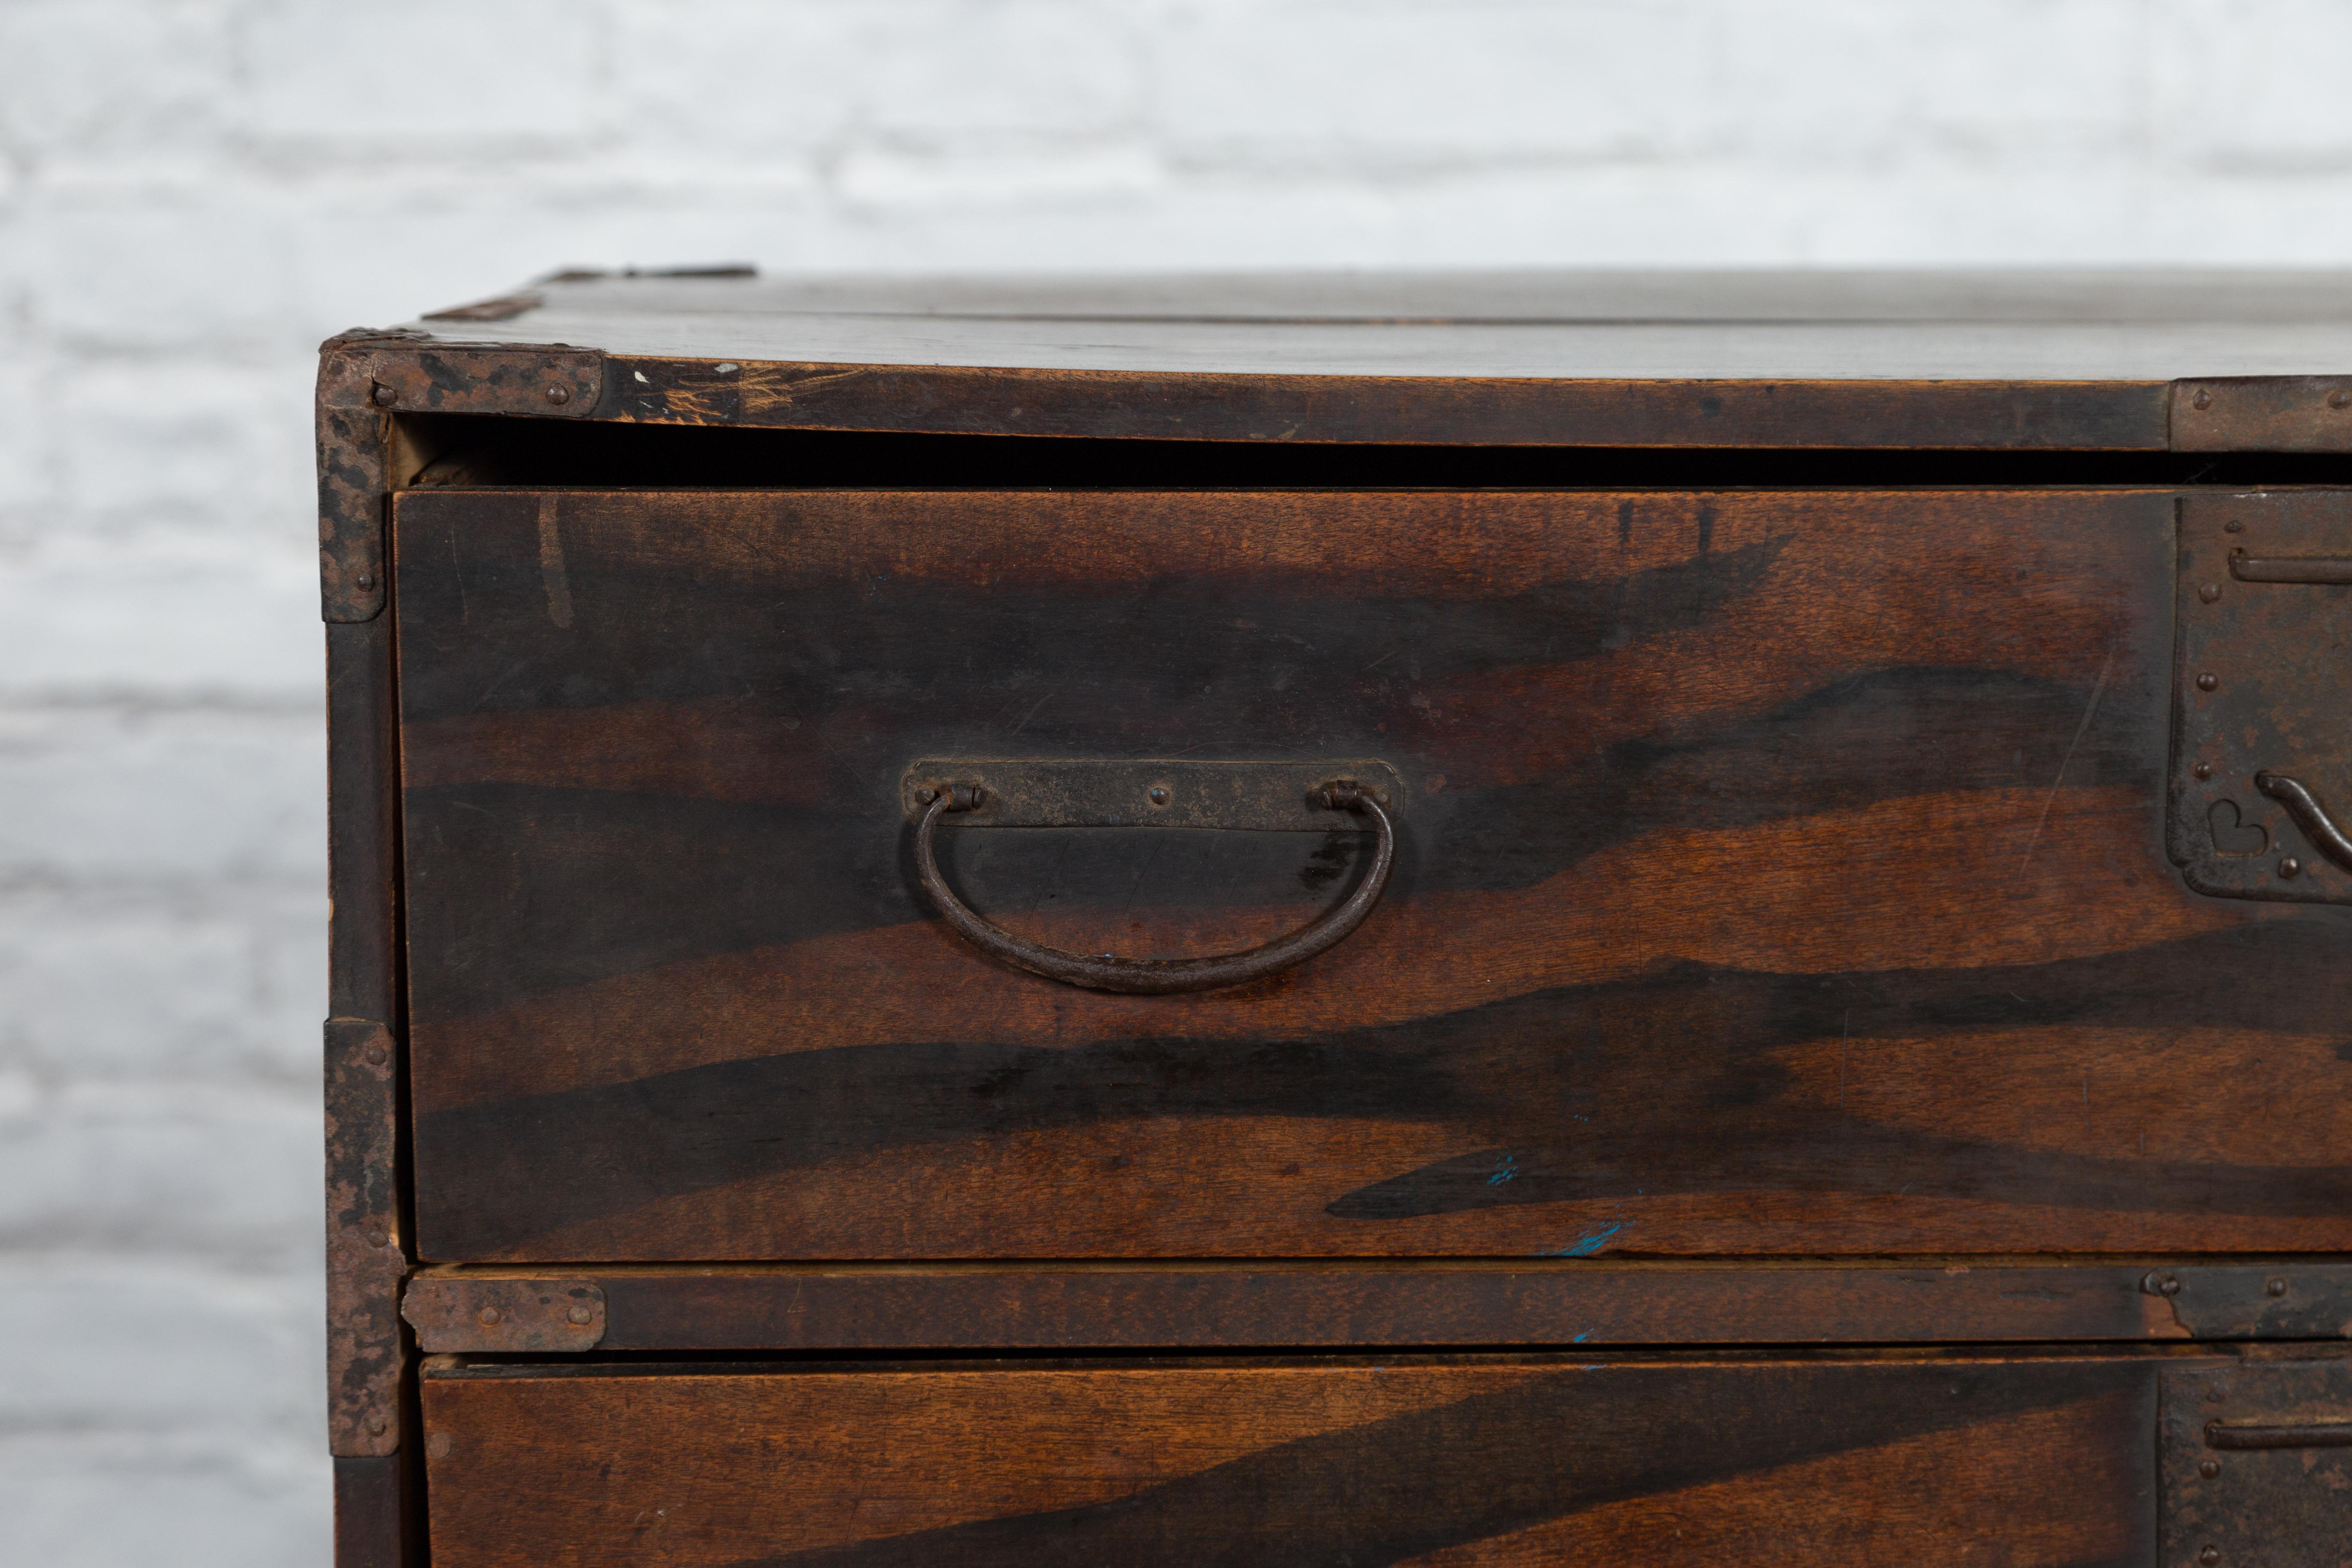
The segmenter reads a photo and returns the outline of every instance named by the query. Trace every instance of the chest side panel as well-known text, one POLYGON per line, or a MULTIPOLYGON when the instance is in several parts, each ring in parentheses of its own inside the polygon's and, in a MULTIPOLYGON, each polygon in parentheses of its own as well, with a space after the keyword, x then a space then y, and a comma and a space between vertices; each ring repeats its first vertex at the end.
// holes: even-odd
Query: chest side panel
MULTIPOLYGON (((2170 493, 404 493, 396 512, 419 1245, 438 1259, 2331 1249, 2352 1235, 2343 1091, 2344 911, 2200 897, 2165 856, 2175 503, 2170 493), (1371 920, 1338 950, 1275 980, 1193 996, 1120 997, 1075 990, 982 961, 931 917, 914 883, 901 781, 912 762, 951 759, 1382 760, 1402 781, 1397 877, 1371 920)), ((1346 889, 1367 851, 1361 834, 1036 827, 943 834, 948 873, 971 903, 1021 933, 1087 952, 1217 952, 1297 926, 1346 889)))

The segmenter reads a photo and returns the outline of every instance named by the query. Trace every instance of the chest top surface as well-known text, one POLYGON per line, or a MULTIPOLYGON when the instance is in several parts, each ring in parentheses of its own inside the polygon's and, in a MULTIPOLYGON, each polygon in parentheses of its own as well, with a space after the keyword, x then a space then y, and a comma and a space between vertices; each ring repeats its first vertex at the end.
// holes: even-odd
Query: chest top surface
POLYGON ((506 297, 426 316, 413 329, 437 342, 561 344, 618 354, 736 362, 1338 377, 1730 380, 1783 379, 2120 382, 2352 373, 2352 275, 2310 271, 1666 271, 1223 273, 1189 276, 759 277, 743 268, 652 275, 562 272, 506 297))

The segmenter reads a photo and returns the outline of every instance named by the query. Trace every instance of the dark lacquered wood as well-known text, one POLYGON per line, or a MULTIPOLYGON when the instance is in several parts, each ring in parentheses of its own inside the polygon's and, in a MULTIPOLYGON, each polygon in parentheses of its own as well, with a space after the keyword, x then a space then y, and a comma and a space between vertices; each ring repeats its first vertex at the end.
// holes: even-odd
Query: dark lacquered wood
POLYGON ((607 1266, 575 1276, 531 1276, 497 1265, 431 1268, 412 1286, 407 1313, 427 1352, 504 1352, 533 1349, 726 1352, 1158 1349, 1979 1342, 2335 1339, 2352 1335, 2352 1266, 2298 1260, 2256 1264, 1934 1262, 1907 1265, 1706 1264, 1521 1259, 1382 1263, 1361 1260, 1286 1263, 779 1265, 709 1267, 607 1266), (547 1336, 514 1302, 593 1302, 593 1321, 547 1336))
MULTIPOLYGON (((2327 1250, 2352 1237, 2344 1120, 2345 912, 2209 900, 2188 891, 2163 853, 2174 496, 2157 492, 1664 494, 405 493, 397 507, 420 1245, 435 1259, 2327 1250), (1263 985, 1173 999, 1091 995, 982 962, 919 906, 895 791, 908 761, 953 756, 1381 756, 1413 783, 1389 898, 1343 948, 1263 985)), ((975 906, 1039 941, 1177 953, 1241 946, 1296 925, 1349 885, 1360 837, 1001 831, 950 845, 950 873, 975 906)))
POLYGON ((382 617, 360 624, 331 624, 326 627, 329 728, 329 860, 331 897, 329 958, 330 1016, 396 1023, 402 1000, 397 909, 399 872, 396 739, 392 619, 382 617))
POLYGON ((403 1455, 391 1454, 367 1457, 340 1456, 333 1460, 333 1534, 335 1568, 410 1568, 410 1522, 415 1516, 408 1497, 403 1455))
POLYGON ((444 1568, 516 1564, 981 1563, 1413 1564, 1967 1562, 2147 1564, 2153 1557, 2157 1358, 1977 1358, 1703 1363, 1550 1358, 1440 1363, 1030 1369, 503 1369, 428 1371, 424 1385, 435 1563, 444 1568))
MULTIPOLYGON (((821 347, 793 339, 768 345, 785 359, 766 363, 614 355, 597 415, 607 420, 731 427, 1187 441, 1458 444, 1570 447, 1937 448, 2011 450, 2167 450, 2169 436, 2168 384, 2147 379, 2047 382, 1949 371, 1894 381, 1826 376, 1724 379, 1669 371, 1674 358, 1614 365, 1614 374, 1567 374, 1572 360, 1533 362, 1486 377, 1443 374, 1451 359, 1414 368, 1378 355, 1361 365, 1322 365, 1311 375, 1259 371, 987 367, 984 346, 963 352, 979 364, 844 364, 840 358, 879 350, 862 342, 839 345, 831 358, 803 358, 821 347)), ((1266 329, 1227 329, 1236 344, 1260 344, 1266 329)), ((1155 359, 1144 351, 1121 349, 1100 357, 1155 359)), ((1757 363, 1773 363, 1773 351, 1759 347, 1757 363)))

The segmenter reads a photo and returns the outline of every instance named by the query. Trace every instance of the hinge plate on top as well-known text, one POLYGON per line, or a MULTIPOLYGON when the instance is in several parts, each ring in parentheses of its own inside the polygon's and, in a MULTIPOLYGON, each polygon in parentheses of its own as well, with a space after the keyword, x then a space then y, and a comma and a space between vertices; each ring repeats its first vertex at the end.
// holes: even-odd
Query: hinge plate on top
POLYGON ((2213 896, 2352 904, 2352 492, 2293 491, 2189 497, 2180 501, 2173 740, 2168 811, 2168 850, 2192 889, 2213 896))
POLYGON ((2340 1568, 2352 1546, 2352 1360, 2252 1361, 2167 1371, 2160 1375, 2159 1488, 2159 1565, 2177 1568, 2340 1568))

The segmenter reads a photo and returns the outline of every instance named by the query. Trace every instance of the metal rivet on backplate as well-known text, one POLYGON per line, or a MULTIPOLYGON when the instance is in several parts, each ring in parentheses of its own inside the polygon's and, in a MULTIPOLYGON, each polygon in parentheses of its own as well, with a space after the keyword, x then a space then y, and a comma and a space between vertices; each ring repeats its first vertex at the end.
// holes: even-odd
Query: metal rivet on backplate
POLYGON ((435 1432, 428 1436, 426 1447, 428 1457, 436 1459, 447 1458, 454 1450, 455 1445, 453 1436, 448 1432, 435 1432))
POLYGON ((478 1316, 478 1321, 484 1327, 494 1326, 501 1321, 502 1315, 500 1310, 494 1306, 482 1308, 478 1316))
POLYGON ((575 1325, 586 1325, 592 1321, 593 1317, 593 1310, 585 1305, 575 1305, 567 1311, 567 1321, 575 1325))
POLYGON ((2213 776, 2214 769, 2210 763, 2200 763, 2193 769, 2194 776, 2200 781, 2209 780, 2213 776))
POLYGON ((374 579, 372 574, 362 573, 355 579, 356 586, 362 590, 372 590, 374 585, 374 579))
POLYGON ((370 1245, 378 1247, 382 1247, 389 1245, 390 1239, 388 1233, 380 1231, 369 1234, 368 1240, 370 1245))
POLYGON ((397 395, 396 390, 388 385, 378 384, 373 389, 371 395, 373 403, 379 406, 392 406, 397 402, 397 395))
POLYGON ((2231 520, 2225 522, 2224 527, 2224 531, 2230 533, 2236 533, 2242 531, 2243 525, 2242 521, 2236 520, 2231 520))
POLYGON ((2152 1271, 2144 1277, 2142 1283, 2143 1289, 2147 1293, 2168 1297, 2177 1295, 2181 1288, 2180 1281, 2172 1274, 2160 1271, 2152 1271))
POLYGON ((2200 689, 2210 692, 2217 689, 2219 679, 2214 674, 2208 672, 2197 676, 2195 683, 2200 689))
POLYGON ((572 395, 569 388, 560 384, 551 384, 546 391, 547 399, 551 405, 562 405, 569 402, 572 395))
POLYGON ((2194 407, 2200 410, 2210 408, 2212 399, 2210 391, 2200 389, 2194 395, 2192 400, 2194 407))
POLYGON ((2302 869, 2299 860, 2292 857, 2282 858, 2278 866, 2278 873, 2282 878, 2292 879, 2298 875, 2302 869))
POLYGON ((1148 791, 1148 796, 1153 805, 1166 805, 1171 798, 1171 792, 1167 787, 1155 785, 1148 791))
POLYGON ((2268 1296, 2280 1297, 2284 1295, 2288 1289, 2286 1280, 2282 1278, 2273 1278, 2266 1281, 2265 1289, 2268 1296))
POLYGON ((2213 1568, 2221 1560, 2221 1554, 2218 1548, 2209 1544, 2200 1550, 2198 1560, 2206 1568, 2213 1568))
POLYGON ((382 1043, 372 1043, 364 1048, 363 1055, 365 1061, 372 1065, 383 1065, 388 1061, 389 1052, 382 1043))
POLYGON ((2352 391, 2337 390, 2331 393, 2327 399, 2328 405, 2334 408, 2341 409, 2352 405, 2352 391))
POLYGON ((2210 604, 2218 601, 2222 590, 2219 584, 2209 584, 2200 586, 2199 595, 2201 601, 2210 604))
POLYGON ((388 1429, 389 1423, 386 1417, 381 1415, 368 1416, 365 1424, 367 1431, 373 1436, 383 1436, 388 1429))
POLYGON ((2218 1460, 2208 1458, 2201 1461, 2199 1466, 2199 1473, 2203 1479, 2211 1479, 2218 1476, 2221 1468, 2218 1460))

